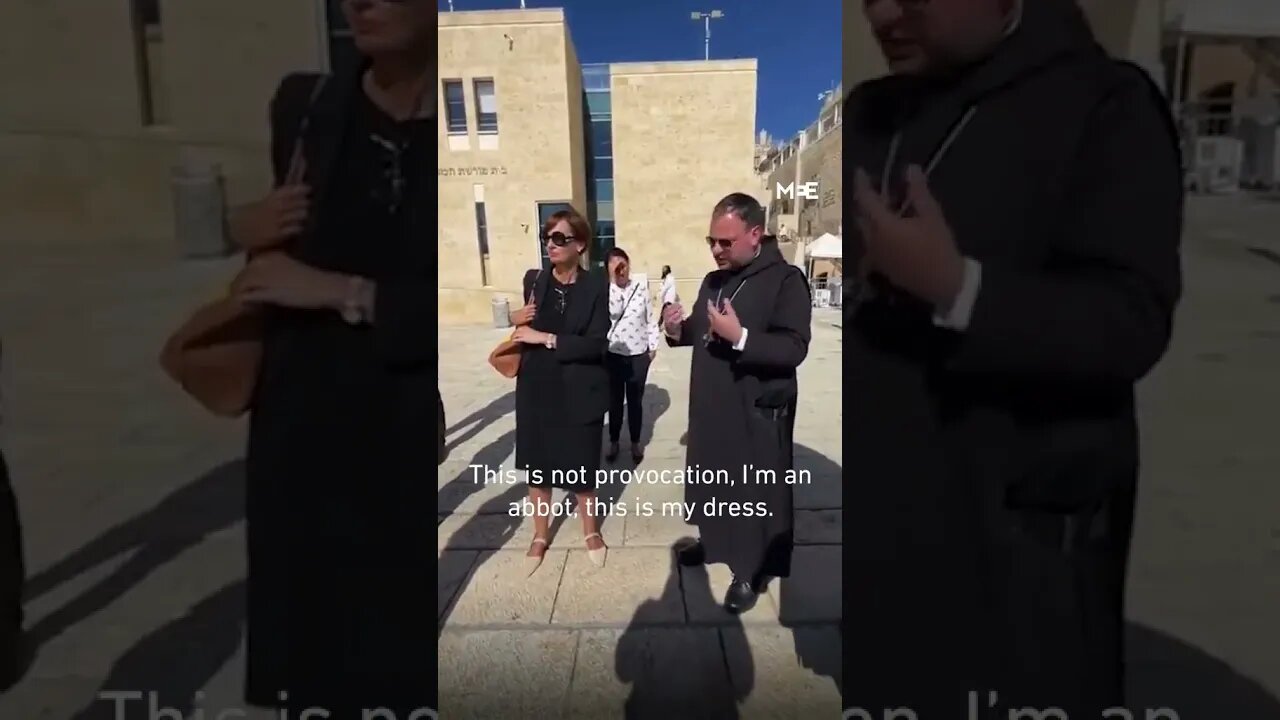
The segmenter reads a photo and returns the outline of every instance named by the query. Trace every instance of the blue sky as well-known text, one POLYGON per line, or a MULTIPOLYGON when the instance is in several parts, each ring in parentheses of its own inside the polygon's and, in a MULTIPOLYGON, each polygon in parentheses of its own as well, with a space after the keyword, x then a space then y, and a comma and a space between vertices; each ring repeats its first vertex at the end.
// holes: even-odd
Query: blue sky
MULTIPOLYGON (((703 59, 704 24, 691 20, 691 12, 721 9, 726 17, 711 21, 711 59, 754 58, 758 60, 757 127, 779 138, 788 138, 815 120, 820 105, 818 95, 840 81, 841 55, 841 0, 525 0, 528 8, 564 7, 573 41, 581 63, 650 61, 703 59)), ((519 0, 454 0, 455 11, 519 8, 519 0)), ((440 11, 448 10, 448 0, 437 0, 440 11)))

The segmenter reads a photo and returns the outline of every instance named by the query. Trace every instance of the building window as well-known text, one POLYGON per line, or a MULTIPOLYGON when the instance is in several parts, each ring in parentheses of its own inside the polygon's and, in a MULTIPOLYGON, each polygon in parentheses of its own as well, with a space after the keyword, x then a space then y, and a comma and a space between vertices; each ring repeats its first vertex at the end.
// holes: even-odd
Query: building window
POLYGON ((614 170, 611 113, 610 73, 608 65, 588 65, 583 67, 583 78, 586 140, 588 161, 587 166, 588 217, 593 227, 593 244, 591 253, 595 265, 603 266, 603 257, 616 243, 613 209, 614 193, 614 170))
POLYGON ((166 124, 168 118, 167 95, 162 73, 163 51, 163 31, 159 0, 132 0, 132 14, 135 60, 141 123, 146 126, 166 124))
POLYGON ((484 196, 484 186, 476 183, 473 187, 477 234, 477 244, 479 255, 482 286, 489 286, 489 265, 490 253, 487 228, 487 215, 484 196))
POLYGON ((611 93, 596 91, 586 93, 587 105, 589 115, 594 116, 611 116, 611 93))
POLYGON ((473 82, 476 102, 476 115, 478 133, 490 134, 498 132, 498 125, 497 108, 494 81, 490 79, 478 79, 473 82))
POLYGON ((445 108, 448 134, 465 135, 468 131, 466 115, 466 105, 463 86, 461 80, 444 80, 443 84, 445 100, 445 108))

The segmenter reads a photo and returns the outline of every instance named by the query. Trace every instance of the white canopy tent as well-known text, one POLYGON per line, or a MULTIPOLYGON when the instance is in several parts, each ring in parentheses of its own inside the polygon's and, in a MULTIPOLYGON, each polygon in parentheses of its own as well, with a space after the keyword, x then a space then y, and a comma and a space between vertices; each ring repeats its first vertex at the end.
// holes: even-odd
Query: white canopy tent
POLYGON ((806 247, 806 255, 809 260, 818 259, 842 259, 842 237, 826 233, 816 239, 806 247))
MULTIPOLYGON (((818 260, 830 260, 838 262, 843 258, 843 245, 841 236, 825 233, 807 245, 804 251, 806 275, 813 283, 814 269, 814 263, 818 260)), ((834 299, 838 303, 838 271, 834 278, 825 276, 818 281, 818 286, 814 288, 814 301, 816 307, 827 307, 832 304, 834 299)))

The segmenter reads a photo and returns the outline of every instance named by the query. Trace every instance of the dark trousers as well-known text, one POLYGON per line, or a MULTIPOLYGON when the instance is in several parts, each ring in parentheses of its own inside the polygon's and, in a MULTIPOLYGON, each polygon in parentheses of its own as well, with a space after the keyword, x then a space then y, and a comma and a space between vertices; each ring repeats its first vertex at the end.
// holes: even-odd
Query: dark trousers
POLYGON ((0 452, 0 657, 8 657, 19 640, 24 619, 22 597, 25 580, 25 568, 22 543, 22 536, 16 500, 4 456, 0 452))
POLYGON ((648 353, 632 356, 624 356, 609 352, 606 365, 609 373, 610 407, 608 415, 609 419, 609 441, 616 444, 621 436, 623 408, 625 402, 631 443, 636 444, 640 443, 643 423, 643 413, 642 402, 650 361, 648 353))

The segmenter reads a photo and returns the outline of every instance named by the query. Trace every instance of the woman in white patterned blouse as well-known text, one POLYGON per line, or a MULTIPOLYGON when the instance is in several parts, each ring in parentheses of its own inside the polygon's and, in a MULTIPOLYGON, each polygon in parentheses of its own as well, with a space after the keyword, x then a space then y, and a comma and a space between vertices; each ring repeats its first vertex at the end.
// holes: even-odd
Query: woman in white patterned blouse
POLYGON ((650 301, 645 283, 631 279, 629 255, 621 248, 614 248, 607 253, 606 263, 610 280, 609 309, 611 324, 608 340, 607 367, 610 379, 609 439, 610 445, 605 457, 608 462, 613 463, 618 456, 624 403, 626 407, 632 459, 637 464, 644 458, 641 436, 643 422, 642 400, 649 367, 658 347, 658 326, 651 316, 650 301))

